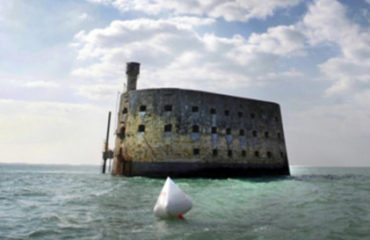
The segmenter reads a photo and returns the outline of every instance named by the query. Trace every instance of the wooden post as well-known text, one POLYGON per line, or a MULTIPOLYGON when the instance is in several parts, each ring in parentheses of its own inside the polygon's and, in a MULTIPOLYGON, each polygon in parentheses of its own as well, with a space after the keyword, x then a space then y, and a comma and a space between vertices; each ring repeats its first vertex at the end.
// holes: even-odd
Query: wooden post
POLYGON ((106 168, 106 162, 109 156, 108 155, 109 147, 108 149, 109 143, 109 137, 110 125, 111 115, 111 111, 109 111, 108 117, 107 132, 105 144, 104 148, 103 157, 102 173, 105 174, 106 168))

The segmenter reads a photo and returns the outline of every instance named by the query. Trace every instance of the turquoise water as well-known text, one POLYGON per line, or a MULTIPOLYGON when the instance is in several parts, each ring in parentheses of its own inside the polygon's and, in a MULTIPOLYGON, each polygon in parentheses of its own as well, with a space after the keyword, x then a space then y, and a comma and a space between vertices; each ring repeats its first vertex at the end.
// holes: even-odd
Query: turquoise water
POLYGON ((186 220, 161 220, 153 216, 152 209, 165 180, 136 177, 132 178, 116 177, 99 174, 99 167, 90 166, 9 165, 0 163, 0 239, 213 239, 370 239, 370 168, 316 168, 296 167, 291 168, 292 176, 273 179, 227 179, 221 180, 199 179, 175 179, 176 183, 190 196, 193 202, 193 208, 186 216, 186 220))

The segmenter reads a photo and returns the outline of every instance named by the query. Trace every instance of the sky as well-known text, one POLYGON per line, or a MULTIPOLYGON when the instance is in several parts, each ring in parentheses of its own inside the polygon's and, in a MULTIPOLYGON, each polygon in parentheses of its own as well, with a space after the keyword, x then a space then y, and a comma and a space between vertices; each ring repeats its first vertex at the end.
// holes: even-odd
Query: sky
POLYGON ((116 122, 117 98, 124 88, 126 62, 136 61, 141 63, 141 71, 138 83, 138 89, 168 87, 195 89, 277 102, 281 107, 289 161, 291 165, 334 166, 370 166, 370 0, 172 0, 66 0, 62 1, 40 0, 1 0, 0 9, 0 162, 18 163, 69 164, 100 164, 106 129, 108 111, 113 111, 110 145, 112 149, 116 122))

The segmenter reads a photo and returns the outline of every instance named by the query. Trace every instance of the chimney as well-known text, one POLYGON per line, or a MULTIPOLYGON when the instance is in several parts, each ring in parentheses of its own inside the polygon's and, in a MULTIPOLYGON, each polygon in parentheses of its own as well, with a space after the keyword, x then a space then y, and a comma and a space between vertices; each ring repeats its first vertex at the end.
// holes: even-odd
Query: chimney
POLYGON ((126 67, 127 83, 127 92, 132 90, 136 90, 137 86, 137 78, 139 74, 140 70, 140 63, 134 62, 128 62, 126 67))

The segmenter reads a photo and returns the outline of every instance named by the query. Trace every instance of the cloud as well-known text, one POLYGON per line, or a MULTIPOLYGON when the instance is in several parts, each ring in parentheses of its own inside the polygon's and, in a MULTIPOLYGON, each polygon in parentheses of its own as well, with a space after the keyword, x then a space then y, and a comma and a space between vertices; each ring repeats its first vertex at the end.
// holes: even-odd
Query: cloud
POLYGON ((253 65, 264 66, 272 64, 276 61, 277 57, 287 57, 297 55, 304 55, 305 40, 304 35, 295 26, 291 25, 292 26, 279 26, 270 28, 264 33, 259 34, 253 33, 245 43, 237 44, 228 54, 230 59, 236 59, 238 63, 247 66, 253 65), (259 64, 255 64, 253 63, 259 62, 259 64))
POLYGON ((249 19, 256 18, 263 19, 269 16, 272 16, 277 9, 288 8, 296 5, 301 2, 300 0, 288 1, 283 0, 273 1, 263 0, 265 1, 220 1, 209 9, 205 8, 203 13, 208 12, 210 16, 215 17, 221 17, 228 21, 248 21, 249 19))
POLYGON ((89 19, 90 18, 88 14, 86 13, 82 13, 82 14, 78 16, 78 19, 82 21, 85 21, 89 19))
POLYGON ((76 87, 77 91, 77 95, 78 94, 87 98, 91 100, 96 100, 107 99, 111 100, 114 95, 116 94, 119 89, 122 89, 122 86, 113 85, 101 84, 97 84, 93 85, 80 85, 76 87))
POLYGON ((289 157, 296 165, 331 166, 368 166, 368 147, 370 143, 370 131, 368 124, 370 120, 369 93, 367 93, 366 100, 367 104, 358 105, 354 102, 331 105, 314 106, 311 108, 284 115, 285 123, 286 135, 289 157))
POLYGON ((1 162, 8 162, 41 163, 47 164, 54 163, 83 164, 99 164, 102 150, 105 133, 107 112, 104 110, 95 106, 84 104, 71 104, 52 102, 36 102, 5 100, 0 100, 0 128, 1 134, 0 138, 1 146, 0 144, 1 162), (101 132, 96 130, 101 128, 101 132))
MULTIPOLYGON (((253 33, 247 38, 237 35, 229 37, 220 37, 211 33, 197 34, 196 26, 209 26, 217 23, 212 18, 180 17, 161 19, 139 19, 124 21, 113 21, 108 27, 85 32, 76 33, 74 45, 78 48, 78 58, 81 62, 94 60, 89 64, 82 64, 72 72, 76 76, 91 78, 100 78, 100 82, 124 77, 124 62, 133 60, 142 62, 145 67, 141 74, 144 79, 139 82, 142 86, 149 87, 158 86, 195 87, 206 90, 214 90, 220 85, 214 84, 223 80, 216 75, 229 76, 230 88, 234 89, 259 84, 273 75, 278 76, 277 72, 282 71, 290 72, 294 68, 277 70, 278 63, 293 57, 305 57, 311 48, 322 46, 335 46, 339 48, 340 55, 329 58, 317 66, 326 79, 332 81, 332 86, 326 89, 327 96, 344 93, 355 89, 370 87, 370 30, 351 21, 346 15, 346 7, 338 2, 330 0, 316 0, 308 6, 308 10, 301 20, 295 24, 270 27, 264 33, 253 33), (191 81, 185 77, 191 69, 192 75, 191 81), (173 85, 173 77, 179 80, 173 85)), ((125 1, 121 1, 121 6, 131 7, 138 7, 136 2, 131 2, 130 6, 125 1)), ((226 2, 210 2, 201 6, 221 5, 226 2)), ((272 5, 276 6, 287 3, 278 1, 272 5)), ((250 7, 259 5, 251 3, 250 7)), ((192 5, 201 4, 196 1, 192 5)), ((160 5, 162 2, 152 2, 160 5)))
POLYGON ((206 16, 216 18, 223 18, 227 21, 247 21, 253 18, 258 18, 263 19, 269 16, 272 16, 276 10, 294 6, 301 2, 301 0, 277 0, 273 1, 265 0, 254 1, 224 0, 210 0, 206 1, 200 0, 192 0, 186 1, 176 0, 172 1, 158 0, 86 0, 90 2, 105 4, 110 4, 123 12, 134 11, 138 11, 153 15, 168 13, 178 15, 187 15, 206 16))
POLYGON ((86 0, 86 1, 97 4, 102 4, 107 5, 111 3, 113 1, 109 0, 86 0))
POLYGON ((59 84, 55 82, 45 81, 30 81, 32 82, 28 82, 24 84, 25 87, 32 88, 55 88, 59 87, 59 84))
POLYGON ((325 92, 329 95, 347 93, 355 89, 366 88, 370 88, 370 28, 360 26, 351 21, 346 15, 346 9, 343 5, 336 1, 328 0, 317 0, 314 4, 310 5, 308 11, 303 20, 303 28, 311 45, 326 44, 333 44, 339 47, 341 55, 329 59, 319 66, 321 70, 327 78, 333 81, 333 85, 325 92))
MULTIPOLYGON (((137 61, 142 63, 141 77, 139 83, 139 87, 174 87, 193 88, 211 91, 222 88, 226 91, 259 84, 256 79, 264 80, 259 76, 268 74, 277 76, 275 67, 280 58, 285 58, 291 56, 301 56, 304 52, 304 36, 296 26, 279 26, 270 28, 263 34, 252 34, 248 39, 238 35, 230 37, 219 37, 211 33, 200 35, 194 30, 198 26, 206 26, 214 24, 214 20, 207 18, 182 17, 163 19, 141 19, 122 21, 114 21, 107 27, 93 30, 89 32, 82 31, 75 35, 75 39, 73 45, 78 51, 79 66, 72 71, 73 76, 87 79, 91 82, 100 83, 111 83, 121 81, 125 74, 125 61, 137 61), (226 82, 229 86, 228 90, 223 87, 226 82)), ((266 77, 267 81, 274 78, 266 77)))

